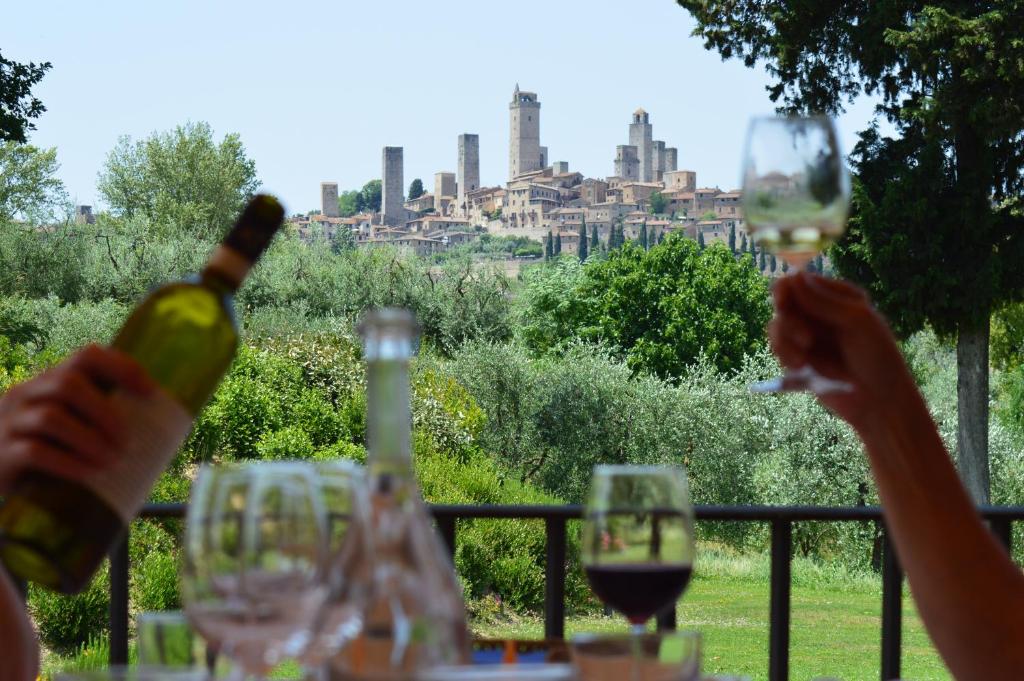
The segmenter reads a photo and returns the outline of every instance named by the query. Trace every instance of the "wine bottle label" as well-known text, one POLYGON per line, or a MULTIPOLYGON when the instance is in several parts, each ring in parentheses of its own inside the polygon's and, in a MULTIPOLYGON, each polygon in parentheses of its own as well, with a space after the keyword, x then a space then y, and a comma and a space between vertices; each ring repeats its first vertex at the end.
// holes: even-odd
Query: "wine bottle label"
POLYGON ((192 416, 164 390, 156 389, 152 395, 145 398, 118 392, 111 395, 114 406, 120 413, 127 431, 117 459, 113 464, 90 476, 85 483, 100 497, 127 523, 134 517, 145 501, 155 481, 170 463, 191 430, 192 416))

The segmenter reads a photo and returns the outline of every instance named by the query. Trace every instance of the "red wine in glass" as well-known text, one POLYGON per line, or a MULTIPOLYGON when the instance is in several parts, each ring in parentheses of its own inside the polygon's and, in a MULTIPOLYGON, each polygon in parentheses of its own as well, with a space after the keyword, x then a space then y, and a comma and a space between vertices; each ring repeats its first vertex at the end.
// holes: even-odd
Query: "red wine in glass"
POLYGON ((602 602, 624 615, 634 625, 642 625, 649 619, 678 600, 690 581, 692 566, 688 564, 642 564, 598 564, 585 567, 585 572, 592 589, 602 602))

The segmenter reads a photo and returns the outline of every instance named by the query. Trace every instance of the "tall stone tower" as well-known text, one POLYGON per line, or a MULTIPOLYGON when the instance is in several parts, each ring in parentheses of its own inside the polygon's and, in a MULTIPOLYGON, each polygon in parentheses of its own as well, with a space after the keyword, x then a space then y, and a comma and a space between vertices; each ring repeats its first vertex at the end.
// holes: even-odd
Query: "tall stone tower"
POLYGON ((403 204, 404 164, 402 147, 383 147, 382 190, 382 223, 389 225, 400 225, 404 223, 405 212, 403 204))
POLYGON ((518 175, 542 168, 539 127, 540 119, 540 105, 536 93, 521 91, 517 83, 510 105, 510 132, 509 177, 510 181, 518 175))
POLYGON ((674 147, 667 147, 665 150, 665 165, 664 172, 672 172, 677 170, 678 156, 678 149, 674 147))
POLYGON ((665 142, 660 140, 654 140, 652 143, 652 182, 661 182, 665 168, 665 151, 666 149, 665 142))
POLYGON ((639 165, 638 161, 637 148, 631 145, 620 145, 616 147, 616 155, 614 165, 614 174, 626 181, 637 181, 639 178, 639 165))
POLYGON ((652 126, 649 121, 649 116, 642 108, 638 108, 633 115, 633 121, 629 127, 629 145, 636 147, 639 166, 639 181, 644 182, 653 182, 652 126))
POLYGON ((467 203, 466 194, 480 188, 479 151, 479 135, 466 133, 458 136, 457 194, 456 213, 463 216, 468 215, 469 209, 467 203))
POLYGON ((339 217, 338 192, 338 184, 329 182, 321 182, 321 212, 324 217, 339 217))

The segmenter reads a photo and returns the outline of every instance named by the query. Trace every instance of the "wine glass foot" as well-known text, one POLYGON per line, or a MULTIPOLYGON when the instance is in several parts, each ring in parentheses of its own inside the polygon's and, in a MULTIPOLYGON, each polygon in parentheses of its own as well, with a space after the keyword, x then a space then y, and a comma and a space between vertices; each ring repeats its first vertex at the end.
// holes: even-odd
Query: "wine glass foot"
POLYGON ((754 383, 749 386, 749 390, 754 393, 810 392, 820 396, 834 394, 851 392, 854 388, 846 382, 828 378, 823 376, 809 366, 804 366, 787 372, 781 376, 754 383))

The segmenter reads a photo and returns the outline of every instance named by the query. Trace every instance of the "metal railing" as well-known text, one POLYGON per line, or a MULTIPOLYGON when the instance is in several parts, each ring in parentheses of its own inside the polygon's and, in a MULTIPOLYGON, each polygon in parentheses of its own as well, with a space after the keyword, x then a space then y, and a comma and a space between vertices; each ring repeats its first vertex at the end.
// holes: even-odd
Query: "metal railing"
MULTIPOLYGON (((881 508, 874 507, 696 506, 697 521, 765 522, 770 524, 769 681, 787 681, 789 677, 792 534, 793 523, 811 521, 877 523, 882 528, 881 680, 897 679, 900 675, 901 659, 903 574, 885 531, 881 508)), ((565 592, 567 557, 567 522, 582 518, 582 507, 572 505, 556 506, 540 505, 434 505, 429 507, 434 516, 438 530, 449 550, 454 553, 459 519, 534 519, 544 521, 546 534, 545 633, 546 638, 563 638, 565 629, 565 592)), ((128 536, 111 552, 110 577, 110 664, 123 664, 128 660, 129 588, 128 536)), ((1024 520, 1024 507, 985 507, 979 511, 1008 551, 1011 547, 1012 521, 1024 520)), ((148 504, 140 514, 140 518, 182 518, 185 512, 185 504, 148 504)), ((658 618, 659 628, 675 628, 675 613, 674 609, 658 618)))

